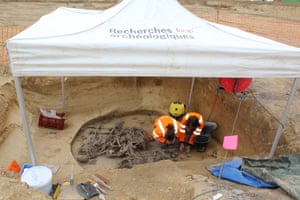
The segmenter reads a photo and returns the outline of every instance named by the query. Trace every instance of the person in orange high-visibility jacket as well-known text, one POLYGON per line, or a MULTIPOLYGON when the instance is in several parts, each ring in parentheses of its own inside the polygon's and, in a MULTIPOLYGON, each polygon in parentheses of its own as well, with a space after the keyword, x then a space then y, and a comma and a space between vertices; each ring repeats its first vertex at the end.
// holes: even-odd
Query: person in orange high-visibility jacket
MULTIPOLYGON (((201 135, 204 135, 211 132, 217 128, 217 124, 214 122, 205 122, 202 115, 200 113, 194 112, 188 112, 183 117, 181 123, 179 134, 178 134, 180 146, 180 151, 184 151, 183 150, 186 145, 186 151, 189 153, 192 146, 196 144, 197 151, 203 151, 203 147, 197 142, 203 140, 201 135)), ((206 151, 206 147, 205 145, 205 149, 206 151)), ((208 138, 207 136, 204 137, 208 138)))
POLYGON ((165 115, 158 117, 153 124, 154 128, 152 132, 152 137, 158 142, 159 142, 160 147, 163 148, 169 147, 172 145, 177 145, 178 147, 178 137, 177 137, 179 130, 180 126, 180 122, 168 115, 165 115))

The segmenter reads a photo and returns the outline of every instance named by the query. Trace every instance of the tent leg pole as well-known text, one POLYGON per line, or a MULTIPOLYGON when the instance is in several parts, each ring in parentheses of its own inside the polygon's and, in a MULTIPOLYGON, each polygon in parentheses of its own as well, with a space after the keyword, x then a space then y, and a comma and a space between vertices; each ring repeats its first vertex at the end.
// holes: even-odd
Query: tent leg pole
POLYGON ((62 95, 62 111, 65 112, 66 112, 65 99, 64 84, 64 78, 62 75, 61 79, 61 83, 62 95))
POLYGON ((291 104, 295 95, 296 90, 298 85, 298 78, 295 78, 292 86, 291 90, 285 110, 280 122, 279 129, 278 127, 277 132, 272 146, 271 150, 269 154, 269 159, 272 159, 273 157, 277 146, 280 138, 282 134, 282 130, 284 127, 285 122, 287 118, 291 104))
POLYGON ((195 76, 194 78, 193 76, 191 85, 190 90, 189 97, 187 106, 186 111, 188 112, 190 108, 191 100, 193 92, 194 85, 195 81, 195 76))
POLYGON ((21 114, 23 123, 23 128, 27 142, 31 159, 33 165, 37 165, 35 153, 32 142, 30 131, 29 129, 27 117, 25 107, 23 94, 19 77, 14 77, 14 79, 16 90, 18 100, 21 114))

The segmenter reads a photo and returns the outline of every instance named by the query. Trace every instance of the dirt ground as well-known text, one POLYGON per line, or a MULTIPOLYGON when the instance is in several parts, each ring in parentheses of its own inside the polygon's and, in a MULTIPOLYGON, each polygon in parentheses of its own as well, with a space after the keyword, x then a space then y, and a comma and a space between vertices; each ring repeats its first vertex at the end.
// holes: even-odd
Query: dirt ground
MULTIPOLYGON (((153 120, 160 114, 167 114, 169 103, 174 100, 180 100, 187 104, 191 82, 189 78, 118 78, 114 77, 68 78, 64 78, 66 109, 66 118, 64 130, 57 130, 38 127, 39 108, 62 110, 61 85, 61 78, 37 78, 21 78, 31 133, 38 164, 58 167, 53 176, 53 184, 69 181, 73 164, 75 172, 75 184, 85 181, 96 173, 102 174, 109 179, 109 183, 113 190, 108 190, 105 196, 107 200, 145 200, 162 199, 166 200, 207 199, 218 192, 223 194, 222 199, 288 199, 293 199, 280 189, 258 189, 218 179, 210 174, 206 167, 223 162, 225 153, 221 146, 223 136, 233 132, 239 135, 239 146, 237 151, 229 152, 227 160, 235 156, 264 157, 268 156, 287 101, 293 79, 254 79, 247 93, 245 99, 241 100, 224 91, 218 92, 218 81, 214 79, 196 79, 190 109, 201 112, 204 116, 205 120, 216 121, 220 127, 213 133, 213 139, 210 143, 207 151, 201 153, 192 151, 192 158, 181 154, 176 161, 170 160, 164 160, 136 165, 131 168, 118 168, 119 160, 100 156, 86 163, 79 163, 74 155, 81 128, 87 124, 100 123, 109 128, 119 122, 123 122, 130 127, 139 127, 151 133, 153 120), (106 116, 116 116, 111 120, 104 120, 106 116), (237 116, 236 124, 232 123, 237 116), (140 112, 147 110, 147 114, 140 112)), ((31 162, 23 130, 23 126, 14 86, 14 82, 9 71, 8 63, 1 63, 0 90, 0 175, 0 199, 22 199, 26 200, 33 199, 41 200, 52 198, 39 191, 28 189, 26 184, 20 182, 20 175, 6 170, 7 165, 13 160, 17 160, 20 165, 31 162)), ((42 15, 60 6, 68 6, 98 9, 109 7, 114 3, 96 3, 92 1, 82 2, 22 2, 0 2, 1 15, 0 20, 1 25, 30 25, 42 15)), ((299 89, 295 97, 276 153, 300 153, 300 124, 298 120, 300 114, 299 89)), ((234 2, 235 10, 240 10, 244 12, 254 12, 253 4, 245 6, 244 1, 240 7, 234 2)), ((259 10, 259 14, 272 15, 275 9, 279 16, 277 9, 268 6, 264 6, 265 11, 259 10)), ((206 4, 200 0, 196 6, 204 6, 211 5, 206 9, 212 9, 213 0, 206 4)), ((196 2, 190 1, 185 1, 189 6, 196 2)))

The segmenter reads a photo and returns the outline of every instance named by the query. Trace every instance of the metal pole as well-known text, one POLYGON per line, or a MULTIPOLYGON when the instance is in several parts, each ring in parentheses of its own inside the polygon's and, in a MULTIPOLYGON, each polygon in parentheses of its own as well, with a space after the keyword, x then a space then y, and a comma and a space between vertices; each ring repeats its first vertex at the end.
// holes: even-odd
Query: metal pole
POLYGON ((33 165, 36 165, 37 163, 34 148, 32 142, 31 136, 29 128, 28 123, 25 106, 23 94, 19 77, 14 77, 14 79, 16 90, 18 100, 21 114, 23 123, 23 128, 27 142, 31 159, 33 165))
POLYGON ((61 80, 62 94, 62 111, 65 112, 66 112, 65 98, 64 85, 64 78, 62 75, 61 80))
POLYGON ((188 102, 186 110, 188 112, 190 108, 191 101, 194 85, 195 81, 195 77, 193 77, 192 80, 190 90, 188 102))
POLYGON ((277 131, 272 147, 269 155, 269 159, 272 159, 273 157, 277 146, 280 138, 282 134, 282 130, 284 127, 285 122, 287 118, 291 104, 295 95, 296 90, 298 85, 298 78, 295 78, 292 86, 288 101, 286 105, 286 107, 283 115, 280 122, 279 127, 277 130, 277 131))

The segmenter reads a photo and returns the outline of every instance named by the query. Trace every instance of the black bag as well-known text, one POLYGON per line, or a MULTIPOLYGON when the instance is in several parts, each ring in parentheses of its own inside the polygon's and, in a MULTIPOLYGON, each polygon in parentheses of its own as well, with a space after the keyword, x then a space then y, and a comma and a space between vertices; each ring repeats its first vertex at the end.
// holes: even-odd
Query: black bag
POLYGON ((76 188, 77 188, 78 193, 85 199, 89 199, 100 194, 98 192, 96 189, 92 184, 88 183, 79 183, 76 188))

